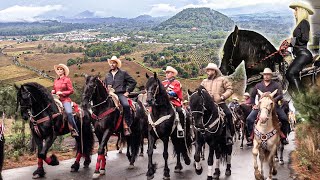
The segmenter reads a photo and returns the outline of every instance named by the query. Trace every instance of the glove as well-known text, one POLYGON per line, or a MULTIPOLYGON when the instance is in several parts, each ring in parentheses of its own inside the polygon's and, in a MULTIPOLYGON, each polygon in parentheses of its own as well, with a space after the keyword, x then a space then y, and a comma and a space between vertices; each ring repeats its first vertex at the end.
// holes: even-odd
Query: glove
POLYGON ((173 91, 169 91, 168 94, 170 96, 175 97, 176 95, 177 94, 173 91))

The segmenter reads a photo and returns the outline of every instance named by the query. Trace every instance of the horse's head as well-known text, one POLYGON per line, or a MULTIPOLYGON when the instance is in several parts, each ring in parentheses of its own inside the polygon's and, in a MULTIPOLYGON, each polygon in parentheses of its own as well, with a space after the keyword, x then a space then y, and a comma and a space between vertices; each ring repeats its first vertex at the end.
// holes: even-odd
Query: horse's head
POLYGON ((150 107, 151 106, 156 105, 156 97, 160 92, 161 85, 162 85, 160 81, 157 76, 156 72, 154 72, 154 76, 152 77, 151 77, 147 74, 146 73, 147 80, 148 78, 145 88, 146 86, 147 94, 147 99, 146 101, 150 107))
POLYGON ((95 98, 99 98, 99 97, 105 100, 108 95, 108 90, 107 88, 102 81, 98 76, 85 76, 86 80, 86 82, 84 86, 84 90, 82 96, 82 98, 83 106, 87 108, 91 101, 94 101, 95 98))
POLYGON ((28 120, 29 116, 29 112, 32 107, 32 96, 30 92, 29 91, 26 86, 21 85, 21 87, 19 88, 15 86, 17 89, 18 90, 17 95, 17 110, 19 105, 20 105, 21 115, 24 120, 28 120))
POLYGON ((274 109, 275 104, 273 98, 273 97, 277 92, 277 90, 271 93, 270 92, 262 93, 259 89, 258 92, 260 96, 259 105, 258 104, 260 113, 259 117, 259 121, 263 124, 265 124, 267 121, 268 120, 272 118, 272 113, 274 109))

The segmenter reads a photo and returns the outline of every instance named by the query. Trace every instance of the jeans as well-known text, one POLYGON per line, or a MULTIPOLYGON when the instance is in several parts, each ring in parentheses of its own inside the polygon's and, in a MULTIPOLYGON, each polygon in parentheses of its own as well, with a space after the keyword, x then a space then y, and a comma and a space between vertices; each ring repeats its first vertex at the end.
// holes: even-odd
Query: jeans
POLYGON ((131 126, 132 122, 132 120, 130 110, 130 105, 129 105, 127 97, 122 94, 117 94, 118 97, 121 104, 123 108, 124 117, 126 122, 129 127, 131 126))
POLYGON ((77 132, 79 132, 75 121, 72 112, 71 102, 63 102, 63 105, 68 118, 68 122, 72 125, 75 130, 77 130, 77 132))
MULTIPOLYGON (((290 131, 290 126, 288 120, 288 118, 284 111, 279 107, 281 106, 276 105, 276 112, 280 121, 282 125, 281 126, 281 130, 286 136, 290 131)), ((254 108, 248 116, 246 120, 247 122, 247 126, 249 135, 251 135, 255 121, 257 118, 257 117, 259 110, 256 110, 254 108)))
POLYGON ((218 105, 223 109, 223 110, 226 116, 226 122, 227 128, 229 128, 231 135, 232 136, 233 136, 235 132, 232 118, 232 114, 230 110, 227 106, 226 103, 222 103, 218 105))

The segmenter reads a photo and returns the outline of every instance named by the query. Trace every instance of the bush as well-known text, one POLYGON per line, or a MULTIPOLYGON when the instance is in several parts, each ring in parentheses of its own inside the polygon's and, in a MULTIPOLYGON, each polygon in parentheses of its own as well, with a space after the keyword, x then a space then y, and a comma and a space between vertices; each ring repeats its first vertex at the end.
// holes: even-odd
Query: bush
POLYGON ((68 59, 67 62, 67 66, 71 66, 77 63, 77 61, 73 59, 68 59))

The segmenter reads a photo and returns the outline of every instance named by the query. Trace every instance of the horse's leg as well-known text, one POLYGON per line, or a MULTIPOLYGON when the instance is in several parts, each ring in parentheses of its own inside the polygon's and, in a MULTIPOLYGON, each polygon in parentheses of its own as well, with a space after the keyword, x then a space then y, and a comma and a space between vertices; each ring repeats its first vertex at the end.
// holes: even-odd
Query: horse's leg
POLYGON ((207 180, 218 179, 220 174, 219 175, 214 173, 213 172, 214 153, 214 149, 211 144, 210 146, 209 144, 209 153, 207 161, 208 167, 207 180), (216 175, 217 177, 217 178, 215 177, 216 175))
POLYGON ((99 143, 98 154, 96 166, 93 176, 93 179, 95 179, 99 177, 100 175, 104 175, 105 173, 105 169, 106 161, 104 153, 105 151, 105 147, 109 139, 113 132, 108 129, 106 129, 99 143))
POLYGON ((263 180, 264 178, 264 166, 263 168, 264 161, 266 157, 265 158, 265 154, 261 148, 259 151, 260 166, 261 170, 260 168, 261 175, 261 179, 263 180))
POLYGON ((260 180, 262 176, 261 175, 260 170, 259 172, 257 158, 259 150, 258 149, 258 145, 256 141, 254 139, 254 145, 252 149, 253 158, 254 160, 254 171, 255 169, 254 173, 255 177, 256 180, 260 180))
POLYGON ((143 157, 144 156, 143 152, 144 154, 144 137, 145 136, 141 135, 140 146, 140 152, 139 156, 143 157))
POLYGON ((241 130, 242 134, 241 139, 240 149, 243 149, 243 143, 245 135, 246 137, 245 127, 244 129, 244 125, 245 124, 241 123, 241 130))
POLYGON ((125 138, 127 139, 127 150, 126 155, 129 161, 131 160, 131 150, 130 149, 132 145, 131 138, 129 137, 125 138))
POLYGON ((204 146, 204 144, 200 139, 199 134, 200 133, 196 131, 197 135, 196 133, 195 149, 194 159, 195 161, 194 167, 195 165, 195 171, 197 175, 203 174, 202 173, 203 169, 200 163, 200 154, 202 150, 202 146, 204 146))
POLYGON ((165 161, 164 171, 163 178, 164 179, 170 179, 170 169, 168 167, 168 147, 169 137, 168 137, 164 139, 163 140, 164 149, 163 153, 163 157, 165 161))
POLYGON ((56 156, 53 153, 50 157, 46 157, 47 153, 49 149, 52 145, 57 136, 53 134, 54 135, 48 136, 45 140, 45 142, 43 147, 40 153, 40 154, 43 158, 45 162, 49 165, 54 166, 59 165, 59 162, 56 156))
POLYGON ((82 153, 79 151, 77 151, 76 159, 74 163, 71 167, 71 172, 77 172, 79 170, 80 166, 80 160, 82 156, 82 153))
POLYGON ((284 164, 283 156, 284 146, 281 142, 280 144, 280 159, 279 164, 282 165, 284 164))
POLYGON ((232 145, 228 145, 227 148, 227 167, 225 173, 226 176, 230 176, 231 174, 231 161, 232 149, 232 145))
POLYGON ((269 162, 269 178, 268 176, 267 180, 272 180, 272 176, 277 174, 277 172, 274 159, 274 155, 277 150, 277 146, 275 144, 270 151, 270 155, 269 156, 271 157, 266 157, 264 158, 268 158, 269 162))
MULTIPOLYGON (((221 152, 219 152, 220 150, 213 148, 212 149, 212 160, 214 157, 214 152, 216 153, 215 158, 216 156, 216 161, 215 170, 213 174, 213 179, 219 179, 221 173, 220 170, 220 164, 221 152)), ((211 153, 211 150, 210 151, 211 153)))
POLYGON ((150 130, 148 132, 148 151, 147 149, 148 155, 148 170, 146 174, 148 180, 149 180, 154 178, 154 174, 156 170, 156 165, 154 164, 153 163, 152 159, 154 146, 156 138, 155 140, 155 137, 151 134, 152 133, 150 132, 154 130, 150 130))
POLYGON ((38 147, 38 154, 37 152, 38 160, 38 168, 33 172, 33 176, 32 178, 34 179, 41 178, 45 176, 45 172, 43 166, 43 159, 41 155, 40 154, 41 151, 43 147, 42 139, 41 139, 36 135, 33 133, 33 136, 36 143, 38 147))
POLYGON ((181 171, 183 168, 181 162, 181 153, 180 152, 176 152, 177 160, 176 167, 175 165, 174 172, 177 173, 181 173, 181 171))
POLYGON ((201 156, 202 160, 205 160, 205 143, 204 143, 201 149, 201 156))

